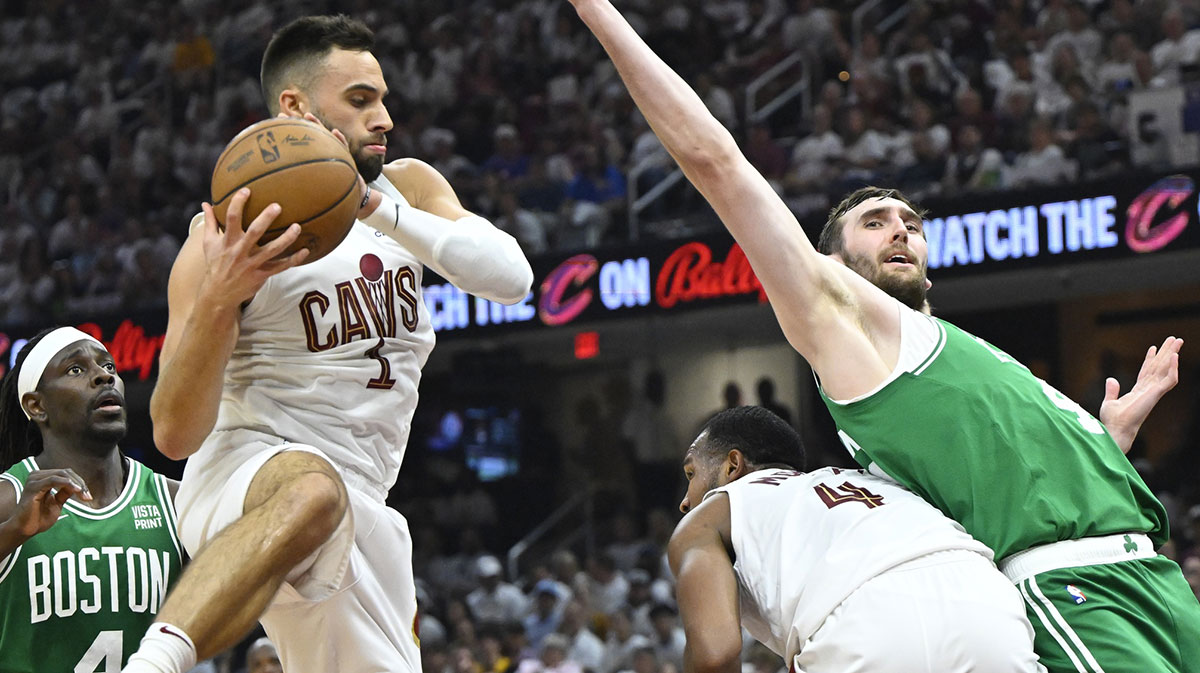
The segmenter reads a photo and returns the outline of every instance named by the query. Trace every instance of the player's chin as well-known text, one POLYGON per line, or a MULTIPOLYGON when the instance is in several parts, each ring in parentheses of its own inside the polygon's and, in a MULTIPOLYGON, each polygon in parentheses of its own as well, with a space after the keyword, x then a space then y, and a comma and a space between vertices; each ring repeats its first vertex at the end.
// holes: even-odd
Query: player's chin
POLYGON ((88 428, 88 434, 92 439, 115 443, 124 439, 127 434, 127 419, 124 410, 119 414, 114 414, 109 417, 100 417, 94 418, 88 428))
POLYGON ((382 171, 384 163, 384 156, 377 154, 367 154, 365 150, 361 150, 355 157, 356 168, 366 182, 371 182, 378 178, 382 171))

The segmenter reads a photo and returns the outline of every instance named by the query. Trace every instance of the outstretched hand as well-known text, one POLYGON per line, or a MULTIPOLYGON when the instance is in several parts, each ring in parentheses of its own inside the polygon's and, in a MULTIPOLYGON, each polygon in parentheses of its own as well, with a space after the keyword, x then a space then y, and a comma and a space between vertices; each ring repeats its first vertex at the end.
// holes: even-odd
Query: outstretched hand
POLYGON ((15 510, 8 522, 14 532, 22 538, 27 539, 47 530, 58 520, 65 502, 73 496, 78 495, 84 500, 90 500, 91 496, 83 479, 71 469, 55 469, 53 470, 38 470, 31 473, 26 480, 15 510))
POLYGON ((1100 408, 1100 419, 1123 452, 1127 454, 1142 424, 1159 400, 1178 383, 1179 353, 1184 340, 1174 337, 1168 337, 1159 348, 1151 346, 1148 350, 1134 386, 1125 394, 1119 396, 1121 384, 1114 378, 1107 378, 1105 384, 1105 396, 1100 408))

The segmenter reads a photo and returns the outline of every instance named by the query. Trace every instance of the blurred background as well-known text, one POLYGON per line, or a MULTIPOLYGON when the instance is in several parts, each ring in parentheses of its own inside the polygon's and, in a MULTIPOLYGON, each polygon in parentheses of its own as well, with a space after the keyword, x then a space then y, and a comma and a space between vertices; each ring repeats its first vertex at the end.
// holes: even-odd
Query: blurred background
MULTIPOLYGON (((346 12, 373 27, 390 94, 389 158, 421 157, 448 177, 465 205, 518 237, 534 265, 534 291, 524 303, 505 308, 465 295, 426 272, 425 297, 440 341, 427 365, 404 467, 389 500, 413 525, 423 613, 421 634, 428 673, 678 671, 683 641, 662 556, 684 490, 678 461, 706 418, 729 405, 762 404, 785 416, 805 437, 812 466, 851 465, 814 390, 811 372, 784 340, 744 257, 644 124, 606 58, 566 2, 535 0, 365 2, 188 0, 177 2, 0 1, 0 368, 7 368, 24 340, 49 324, 91 324, 115 354, 129 390, 131 425, 126 452, 171 475, 182 470, 154 450, 147 407, 165 324, 166 277, 222 147, 242 128, 265 117, 257 76, 261 52, 273 30, 301 14, 346 12)), ((1130 457, 1171 513, 1172 539, 1163 552, 1178 559, 1200 592, 1200 242, 1200 3, 1196 0, 867 0, 632 0, 616 3, 657 52, 690 82, 814 238, 840 196, 866 183, 899 187, 927 207, 934 312, 1008 351, 1095 415, 1107 375, 1131 387, 1147 348, 1172 335, 1185 338, 1180 384, 1150 417, 1130 457)), ((746 647, 745 668, 770 673, 783 664, 767 651, 746 647)), ((220 671, 242 668, 245 644, 211 664, 220 671)))

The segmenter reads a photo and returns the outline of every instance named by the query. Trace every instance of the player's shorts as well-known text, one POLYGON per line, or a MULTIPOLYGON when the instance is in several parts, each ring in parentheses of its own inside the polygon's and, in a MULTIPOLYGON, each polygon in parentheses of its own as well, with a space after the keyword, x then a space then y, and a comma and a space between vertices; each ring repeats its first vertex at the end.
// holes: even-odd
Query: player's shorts
POLYGON ((1033 650, 1033 632, 1023 610, 1020 595, 987 558, 973 551, 957 550, 932 553, 894 567, 863 584, 834 609, 793 659, 795 673, 911 673, 915 671, 937 671, 941 673, 1009 673, 1042 671, 1033 650))
POLYGON ((1038 547, 1006 559, 1003 568, 1021 592, 1036 633, 1035 646, 1044 664, 1051 672, 1160 673, 1200 672, 1200 605, 1176 563, 1156 553, 1148 536, 1131 534, 1082 539, 1038 547))
MULTIPOLYGON (((416 600, 412 566, 412 541, 405 517, 384 504, 381 489, 369 494, 370 487, 338 470, 346 483, 349 500, 348 512, 328 541, 291 571, 260 621, 278 650, 284 671, 338 671, 342 673, 421 672, 420 653, 415 629, 416 600)), ((193 556, 218 533, 240 517, 251 480, 269 459, 285 451, 306 451, 333 463, 316 447, 254 438, 222 454, 220 458, 188 465, 177 499, 181 539, 193 556)), ((245 432, 238 439, 250 438, 245 432)))

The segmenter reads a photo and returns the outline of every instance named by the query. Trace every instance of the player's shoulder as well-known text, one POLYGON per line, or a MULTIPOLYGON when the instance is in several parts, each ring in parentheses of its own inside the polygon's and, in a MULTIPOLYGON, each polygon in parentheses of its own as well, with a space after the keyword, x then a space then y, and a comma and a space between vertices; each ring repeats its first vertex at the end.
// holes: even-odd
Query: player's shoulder
POLYGON ((385 165, 381 174, 386 178, 400 191, 402 195, 412 203, 418 202, 425 196, 442 192, 449 189, 449 183, 433 166, 417 158, 406 157, 395 160, 385 165))

